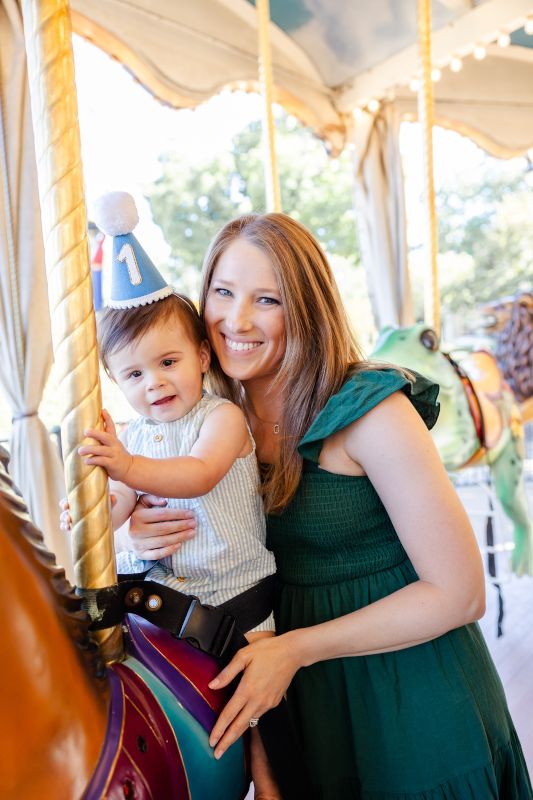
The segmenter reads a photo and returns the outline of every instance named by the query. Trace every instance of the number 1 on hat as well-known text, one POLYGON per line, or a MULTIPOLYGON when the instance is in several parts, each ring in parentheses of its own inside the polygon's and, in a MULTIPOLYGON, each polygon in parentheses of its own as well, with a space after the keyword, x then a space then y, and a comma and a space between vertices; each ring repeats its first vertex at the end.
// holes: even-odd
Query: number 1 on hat
POLYGON ((133 247, 129 243, 125 243, 122 247, 117 257, 117 261, 122 262, 126 262, 130 281, 133 286, 139 285, 142 281, 142 276, 138 266, 133 247))

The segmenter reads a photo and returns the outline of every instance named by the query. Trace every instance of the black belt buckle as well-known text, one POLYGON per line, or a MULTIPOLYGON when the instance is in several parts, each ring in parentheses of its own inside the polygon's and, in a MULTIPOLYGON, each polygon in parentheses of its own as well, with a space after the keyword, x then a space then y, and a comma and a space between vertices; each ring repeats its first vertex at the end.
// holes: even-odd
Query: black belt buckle
POLYGON ((236 625, 234 617, 215 606, 203 605, 198 599, 193 597, 180 630, 176 635, 178 639, 184 639, 197 648, 218 658, 222 657, 234 633, 236 625))

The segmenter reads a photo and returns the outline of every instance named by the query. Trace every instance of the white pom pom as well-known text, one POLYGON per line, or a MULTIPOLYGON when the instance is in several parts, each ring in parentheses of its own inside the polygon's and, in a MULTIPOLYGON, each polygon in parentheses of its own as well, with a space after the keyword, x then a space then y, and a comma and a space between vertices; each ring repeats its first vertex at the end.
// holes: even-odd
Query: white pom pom
POLYGON ((138 214, 133 197, 129 194, 125 192, 112 192, 101 197, 94 203, 93 214, 94 222, 101 231, 110 236, 122 235, 130 233, 135 228, 139 221, 138 214))

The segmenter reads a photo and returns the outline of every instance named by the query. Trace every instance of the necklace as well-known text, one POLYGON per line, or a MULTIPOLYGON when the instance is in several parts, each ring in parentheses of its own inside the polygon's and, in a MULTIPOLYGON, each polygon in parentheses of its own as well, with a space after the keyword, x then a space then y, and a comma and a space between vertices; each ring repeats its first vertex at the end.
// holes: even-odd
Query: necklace
POLYGON ((280 426, 279 422, 268 421, 261 418, 253 411, 249 407, 248 412, 258 421, 263 425, 272 426, 272 431, 274 435, 278 435, 280 431, 280 426))

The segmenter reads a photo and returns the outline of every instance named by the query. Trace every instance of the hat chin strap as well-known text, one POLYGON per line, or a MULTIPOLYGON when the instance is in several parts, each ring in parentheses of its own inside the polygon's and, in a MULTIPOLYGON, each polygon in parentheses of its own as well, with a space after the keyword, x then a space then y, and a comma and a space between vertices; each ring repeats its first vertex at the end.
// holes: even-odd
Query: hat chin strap
POLYGON ((107 302, 108 307, 118 309, 126 309, 133 308, 150 304, 173 294, 174 290, 171 286, 167 285, 154 292, 134 298, 130 298, 122 300, 118 300, 110 299, 108 303, 107 302))

